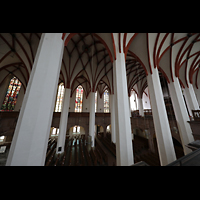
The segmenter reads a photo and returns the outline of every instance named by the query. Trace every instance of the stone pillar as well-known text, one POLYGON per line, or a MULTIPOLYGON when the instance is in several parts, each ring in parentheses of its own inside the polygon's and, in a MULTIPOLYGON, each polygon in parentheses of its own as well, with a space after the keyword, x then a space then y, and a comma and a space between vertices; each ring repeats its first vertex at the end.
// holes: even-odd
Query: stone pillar
POLYGON ((91 147, 94 147, 95 141, 94 135, 95 131, 95 92, 91 92, 90 95, 90 109, 89 124, 89 134, 91 137, 91 147))
POLYGON ((139 111, 139 115, 144 116, 144 114, 143 103, 142 98, 138 98, 138 105, 139 111))
POLYGON ((152 110, 154 124, 156 137, 157 141, 160 160, 162 166, 170 163, 176 160, 176 157, 173 144, 172 137, 171 133, 168 119, 164 102, 163 95, 160 82, 159 76, 157 68, 152 68, 153 73, 148 75, 147 78, 148 85, 152 110))
POLYGON ((58 136, 56 152, 58 155, 58 153, 62 153, 64 152, 64 148, 65 144, 66 134, 68 118, 69 109, 70 97, 71 89, 67 88, 65 88, 64 96, 64 100, 63 102, 61 115, 60 119, 59 130, 59 136, 58 136))
POLYGON ((40 40, 33 66, 31 74, 23 101, 21 109, 15 131, 11 146, 6 165, 19 165, 23 166, 34 165, 44 165, 46 154, 48 141, 51 125, 55 101, 58 82, 61 66, 62 56, 63 58, 64 43, 62 39, 62 33, 43 33, 40 40))
POLYGON ((185 97, 186 95, 187 103, 189 104, 188 108, 189 107, 190 116, 193 116, 192 113, 191 109, 192 110, 197 110, 199 109, 199 105, 194 91, 193 86, 193 85, 189 83, 189 88, 187 87, 185 87, 184 91, 185 97))
POLYGON ((110 94, 110 100, 111 104, 110 102, 111 110, 111 139, 113 143, 116 143, 116 138, 115 123, 115 96, 114 94, 110 94))
POLYGON ((186 121, 190 121, 187 111, 185 103, 183 97, 181 89, 178 78, 174 77, 174 82, 170 82, 172 83, 168 84, 169 88, 169 90, 173 106, 175 114, 178 127, 183 148, 184 152, 185 155, 191 152, 191 150, 184 145, 186 145, 191 142, 195 140, 194 139, 192 135, 192 131, 188 122, 186 121))
POLYGON ((117 166, 128 166, 133 164, 134 163, 133 154, 133 150, 131 132, 130 110, 129 108, 128 95, 127 84, 126 73, 125 58, 124 53, 121 53, 117 52, 116 54, 116 58, 117 58, 114 62, 113 70, 115 86, 115 96, 116 94, 115 103, 115 120, 116 142, 116 156, 117 166))

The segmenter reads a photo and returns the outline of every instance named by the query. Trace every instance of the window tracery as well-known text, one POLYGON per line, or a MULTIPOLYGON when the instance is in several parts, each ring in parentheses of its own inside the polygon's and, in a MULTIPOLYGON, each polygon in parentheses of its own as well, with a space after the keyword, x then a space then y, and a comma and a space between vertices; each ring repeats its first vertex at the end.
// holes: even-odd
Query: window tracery
POLYGON ((21 87, 21 82, 15 77, 13 77, 10 81, 5 97, 1 108, 1 111, 13 111, 15 107, 17 100, 17 98, 19 94, 21 87))
POLYGON ((104 113, 108 113, 109 111, 109 95, 108 90, 105 90, 104 95, 104 113))
POLYGON ((82 112, 82 107, 83 93, 83 87, 80 85, 79 85, 76 90, 76 94, 75 105, 75 112, 82 112))

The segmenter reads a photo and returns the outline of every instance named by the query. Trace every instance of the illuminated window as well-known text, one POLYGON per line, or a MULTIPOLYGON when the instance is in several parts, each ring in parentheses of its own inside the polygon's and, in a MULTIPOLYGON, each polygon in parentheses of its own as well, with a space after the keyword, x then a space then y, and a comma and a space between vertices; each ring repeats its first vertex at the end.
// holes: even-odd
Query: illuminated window
POLYGON ((15 77, 13 77, 10 81, 10 83, 7 90, 3 103, 1 109, 3 111, 13 111, 15 107, 17 100, 18 95, 21 88, 21 82, 15 77))
POLYGON ((109 95, 108 90, 105 90, 104 95, 104 113, 108 113, 109 111, 109 95))
POLYGON ((57 96, 55 110, 55 112, 61 112, 62 110, 62 104, 64 96, 64 85, 62 82, 59 86, 57 96))
POLYGON ((80 126, 74 126, 73 129, 73 134, 80 134, 80 126))
POLYGON ((3 142, 5 137, 6 136, 0 136, 0 142, 3 142))
POLYGON ((83 92, 83 87, 80 85, 79 85, 76 90, 76 94, 75 105, 75 112, 82 112, 82 106, 83 92))
POLYGON ((51 136, 58 136, 59 132, 59 128, 56 128, 54 126, 51 134, 51 136))
POLYGON ((95 97, 95 112, 97 112, 97 92, 96 90, 95 97))
POLYGON ((130 103, 131 111, 133 111, 138 109, 138 98, 135 96, 137 96, 134 90, 131 90, 130 103))

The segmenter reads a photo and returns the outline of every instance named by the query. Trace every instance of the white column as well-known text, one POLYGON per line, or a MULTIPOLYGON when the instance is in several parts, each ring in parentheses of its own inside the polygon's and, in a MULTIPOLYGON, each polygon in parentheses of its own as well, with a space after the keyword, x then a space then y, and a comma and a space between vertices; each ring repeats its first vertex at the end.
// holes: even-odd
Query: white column
POLYGON ((191 117, 192 115, 192 111, 190 110, 199 110, 199 105, 194 91, 193 86, 193 85, 189 83, 189 88, 187 87, 185 87, 184 91, 185 97, 186 95, 187 103, 189 104, 188 108, 189 106, 189 110, 191 117))
POLYGON ((183 97, 181 88, 179 82, 178 78, 174 77, 174 82, 170 82, 172 83, 168 84, 171 98, 175 114, 178 127, 181 139, 184 152, 185 155, 191 152, 191 150, 184 145, 186 145, 191 142, 195 140, 194 139, 192 135, 192 131, 188 122, 186 121, 190 121, 187 111, 185 103, 183 97))
POLYGON ((113 143, 116 143, 116 139, 115 124, 115 96, 114 94, 110 94, 110 104, 111 108, 110 106, 111 110, 111 139, 113 143))
POLYGON ((116 158, 117 166, 128 166, 133 164, 134 162, 133 155, 133 151, 131 133, 131 126, 129 106, 128 97, 127 83, 126 74, 126 70, 124 53, 121 53, 117 52, 116 54, 116 58, 117 58, 114 62, 113 70, 115 86, 115 93, 116 97, 115 102, 115 112, 116 138, 116 158))
POLYGON ((14 135, 11 146, 6 165, 19 165, 23 166, 32 165, 44 165, 45 160, 46 156, 47 145, 49 136, 53 113, 59 76, 63 54, 64 44, 62 38, 62 33, 44 33, 41 37, 34 62, 31 74, 26 91, 19 116, 14 135))
POLYGON ((67 126, 68 118, 69 109, 70 97, 71 89, 67 88, 65 88, 64 96, 64 100, 63 102, 61 115, 60 119, 59 130, 59 136, 58 136, 56 152, 57 154, 59 153, 63 153, 64 151, 65 142, 67 126))
POLYGON ((90 95, 90 109, 89 124, 89 134, 91 137, 91 147, 94 147, 95 140, 94 136, 95 128, 95 92, 91 92, 90 95))
POLYGON ((176 160, 176 157, 173 144, 170 128, 165 106, 164 102, 163 95, 159 78, 158 70, 154 68, 152 68, 153 75, 149 73, 148 77, 147 75, 148 88, 149 87, 150 98, 153 116, 154 125, 158 148, 161 165, 166 165, 176 160))
POLYGON ((144 116, 143 102, 142 98, 138 98, 138 105, 139 111, 139 115, 144 116))

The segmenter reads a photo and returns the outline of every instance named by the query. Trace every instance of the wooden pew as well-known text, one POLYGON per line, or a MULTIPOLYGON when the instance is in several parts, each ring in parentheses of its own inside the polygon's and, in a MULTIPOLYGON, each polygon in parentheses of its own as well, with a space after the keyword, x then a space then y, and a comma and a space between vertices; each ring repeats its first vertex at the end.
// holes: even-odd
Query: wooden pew
POLYGON ((69 143, 70 139, 69 141, 67 137, 65 147, 64 154, 61 160, 61 166, 64 166, 65 164, 66 157, 69 145, 69 143))
POLYGON ((96 147, 99 151, 106 164, 108 163, 108 156, 107 155, 102 148, 97 140, 95 140, 96 147))
POLYGON ((92 166, 91 158, 87 149, 86 145, 84 145, 84 150, 86 158, 87 164, 88 166, 92 166))
POLYGON ((55 162, 54 166, 57 166, 58 162, 59 162, 60 154, 58 154, 55 162))
POLYGON ((51 147, 56 141, 57 140, 53 139, 48 143, 47 151, 48 153, 49 149, 51 149, 51 147))
POLYGON ((110 143, 106 140, 103 138, 102 137, 101 141, 108 150, 116 157, 116 149, 110 144, 112 143, 110 143))
POLYGON ((68 166, 71 166, 72 164, 72 152, 73 142, 74 140, 72 138, 71 142, 70 153, 69 157, 69 161, 68 166))
POLYGON ((79 159, 78 155, 77 146, 78 138, 75 143, 75 166, 79 166, 79 159))
POLYGON ((45 161, 46 163, 49 159, 49 157, 55 148, 57 143, 56 140, 48 151, 46 155, 46 161, 45 161))
POLYGON ((83 143, 83 139, 81 139, 79 143, 79 148, 81 160, 80 166, 86 166, 84 154, 82 145, 83 143))
POLYGON ((97 159, 98 162, 101 166, 103 164, 103 160, 101 154, 97 148, 95 148, 94 152, 95 152, 97 159))
POLYGON ((95 153, 92 147, 91 148, 90 153, 94 166, 97 166, 97 158, 95 153))
POLYGON ((56 152, 56 148, 54 148, 54 150, 47 162, 45 166, 49 166, 52 162, 55 154, 56 152))

